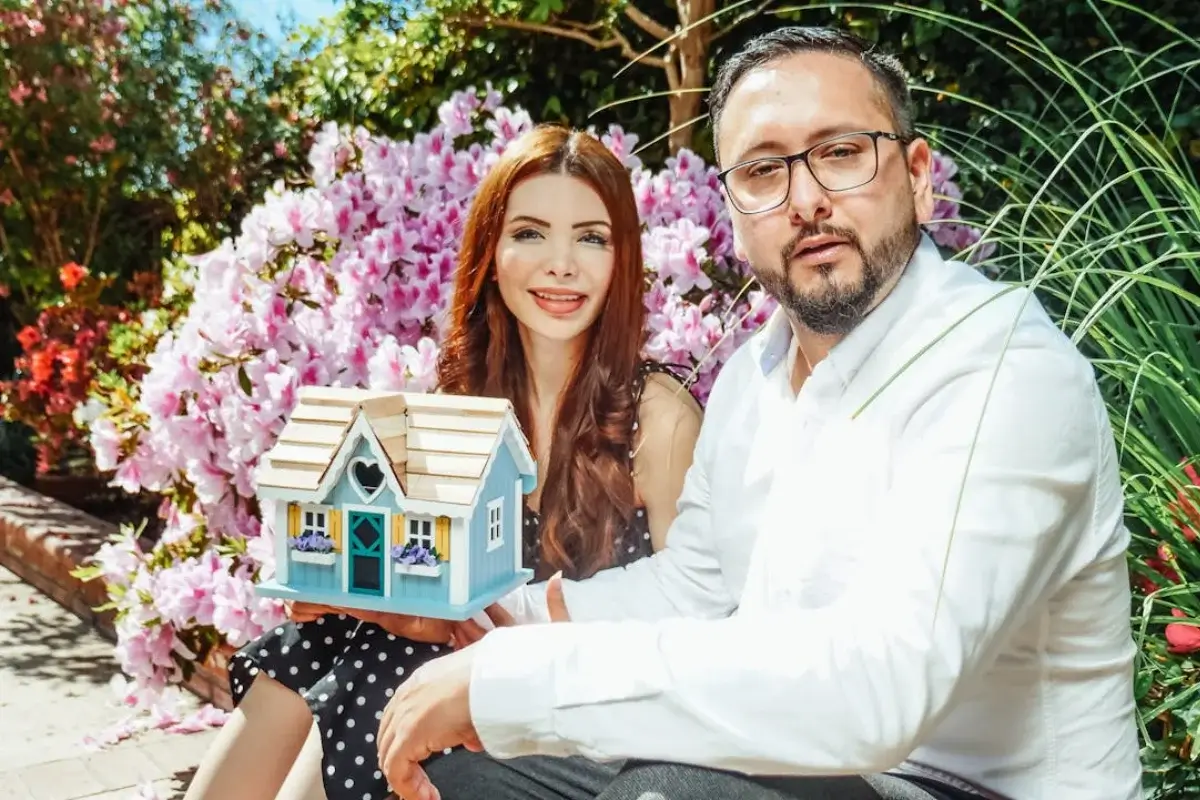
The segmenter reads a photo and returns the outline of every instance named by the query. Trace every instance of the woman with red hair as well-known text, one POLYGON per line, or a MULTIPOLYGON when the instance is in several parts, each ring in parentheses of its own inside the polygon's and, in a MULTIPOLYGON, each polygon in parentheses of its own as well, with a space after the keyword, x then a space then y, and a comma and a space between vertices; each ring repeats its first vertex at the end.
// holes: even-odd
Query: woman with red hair
MULTIPOLYGON (((686 389, 663 366, 641 360, 645 318, 640 222, 627 170, 605 146, 588 134, 541 125, 510 145, 481 183, 466 221, 448 327, 439 362, 439 392, 508 398, 512 402, 538 462, 538 485, 526 500, 525 563, 542 580, 558 572, 574 580, 640 558, 663 546, 699 430, 701 411, 686 389)), ((230 663, 231 691, 237 707, 194 778, 186 798, 223 800, 320 797, 383 800, 391 794, 379 768, 375 736, 384 707, 401 681, 453 640, 454 623, 311 606, 295 606, 290 623, 245 646, 230 663)))

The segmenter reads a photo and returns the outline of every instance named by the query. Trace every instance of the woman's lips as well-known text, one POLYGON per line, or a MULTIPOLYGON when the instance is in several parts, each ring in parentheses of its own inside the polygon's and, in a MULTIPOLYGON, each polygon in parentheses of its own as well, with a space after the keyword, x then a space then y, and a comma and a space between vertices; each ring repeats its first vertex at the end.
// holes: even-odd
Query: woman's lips
POLYGON ((568 316, 582 308, 587 299, 586 295, 562 291, 540 290, 529 290, 535 303, 545 312, 554 316, 568 316))

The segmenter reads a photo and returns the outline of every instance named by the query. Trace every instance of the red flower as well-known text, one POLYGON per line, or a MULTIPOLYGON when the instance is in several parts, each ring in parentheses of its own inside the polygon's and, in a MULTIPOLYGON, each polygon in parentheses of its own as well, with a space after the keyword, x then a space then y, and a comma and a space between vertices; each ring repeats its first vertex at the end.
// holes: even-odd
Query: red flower
POLYGON ((25 353, 33 349, 41 340, 41 336, 38 330, 33 326, 27 326, 18 333, 17 338, 20 345, 25 353))
POLYGON ((88 274, 87 269, 74 262, 69 262, 60 269, 59 277, 64 287, 68 292, 73 291, 88 274))
POLYGON ((47 384, 53 378, 55 357, 52 349, 44 349, 33 354, 31 358, 31 374, 36 384, 47 384))
MULTIPOLYGON (((1173 653, 1180 654, 1192 653, 1200 650, 1200 628, 1192 624, 1170 623, 1165 627, 1165 637, 1168 643, 1168 650, 1173 653)), ((1187 615, 1182 610, 1175 608, 1171 612, 1174 617, 1186 619, 1187 615)))

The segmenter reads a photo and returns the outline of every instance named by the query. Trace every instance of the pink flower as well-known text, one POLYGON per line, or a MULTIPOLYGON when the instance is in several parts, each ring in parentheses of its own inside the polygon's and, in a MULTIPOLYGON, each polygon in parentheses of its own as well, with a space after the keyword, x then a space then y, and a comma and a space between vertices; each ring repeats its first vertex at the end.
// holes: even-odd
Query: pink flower
POLYGON ((23 82, 18 82, 17 85, 9 90, 9 97, 18 107, 23 106, 25 101, 34 92, 23 82))
POLYGON ((111 420, 102 416, 92 422, 89 432, 89 440, 92 448, 97 469, 102 472, 110 471, 116 468, 119 460, 121 451, 122 437, 114 424, 111 420))

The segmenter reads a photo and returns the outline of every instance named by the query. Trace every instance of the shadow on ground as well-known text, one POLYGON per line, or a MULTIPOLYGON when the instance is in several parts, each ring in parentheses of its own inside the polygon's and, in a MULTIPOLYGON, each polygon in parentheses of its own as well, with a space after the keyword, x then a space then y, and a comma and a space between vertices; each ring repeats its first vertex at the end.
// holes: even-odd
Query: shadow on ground
POLYGON ((51 600, 26 588, 16 577, 4 570, 0 577, 0 639, 6 643, 0 654, 0 668, 25 680, 54 680, 72 684, 84 682, 104 686, 118 669, 113 657, 112 644, 107 640, 96 636, 93 628, 51 600))
POLYGON ((171 793, 162 798, 162 800, 183 800, 187 790, 196 772, 196 768, 189 768, 189 769, 178 771, 171 776, 172 784, 170 791, 171 793))

